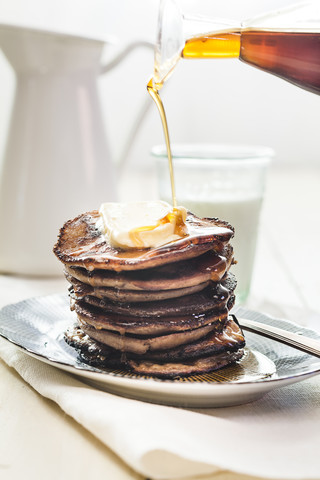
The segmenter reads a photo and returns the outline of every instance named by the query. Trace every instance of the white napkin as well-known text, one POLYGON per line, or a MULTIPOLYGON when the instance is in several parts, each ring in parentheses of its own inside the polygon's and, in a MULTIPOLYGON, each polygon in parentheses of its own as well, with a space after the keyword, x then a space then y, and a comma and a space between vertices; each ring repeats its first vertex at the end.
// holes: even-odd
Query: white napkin
POLYGON ((72 376, 26 355, 4 340, 0 338, 0 355, 8 365, 13 366, 27 382, 42 395, 54 401, 67 413, 103 442, 136 471, 150 478, 161 479, 187 478, 226 470, 265 478, 290 479, 320 479, 320 376, 274 391, 258 401, 244 406, 214 409, 182 409, 151 404, 124 398, 91 388, 72 376))

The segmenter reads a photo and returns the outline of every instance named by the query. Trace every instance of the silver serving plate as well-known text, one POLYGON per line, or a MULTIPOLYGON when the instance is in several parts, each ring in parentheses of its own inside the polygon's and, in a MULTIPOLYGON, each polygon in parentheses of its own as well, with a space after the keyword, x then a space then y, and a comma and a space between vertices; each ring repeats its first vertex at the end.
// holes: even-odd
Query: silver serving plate
MULTIPOLYGON (((131 374, 123 370, 101 369, 90 366, 82 361, 76 351, 64 342, 64 332, 69 325, 75 322, 75 314, 69 310, 69 301, 67 295, 50 295, 26 300, 3 308, 0 312, 0 335, 8 341, 14 344, 27 354, 43 362, 73 374, 86 383, 115 394, 150 402, 186 407, 215 407, 236 405, 256 400, 274 389, 307 379, 320 372, 320 359, 289 346, 251 332, 245 332, 247 345, 244 358, 235 364, 212 373, 168 380, 164 380, 131 374)), ((241 318, 255 321, 319 340, 320 336, 315 332, 285 320, 276 319, 263 314, 239 307, 233 309, 232 313, 241 318)))

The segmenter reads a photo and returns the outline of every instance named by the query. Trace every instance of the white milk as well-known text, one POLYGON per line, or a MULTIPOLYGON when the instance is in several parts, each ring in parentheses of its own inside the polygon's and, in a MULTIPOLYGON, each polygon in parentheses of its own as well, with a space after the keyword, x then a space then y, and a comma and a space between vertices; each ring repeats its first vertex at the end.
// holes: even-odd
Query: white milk
MULTIPOLYGON (((260 212, 262 201, 262 197, 234 198, 204 200, 200 200, 192 199, 179 195, 178 204, 186 207, 193 213, 201 217, 217 217, 230 223, 235 229, 235 235, 231 242, 234 248, 234 256, 238 263, 230 268, 235 275, 238 283, 236 291, 237 302, 243 302, 246 298, 249 292, 255 254, 260 212)), ((171 202, 170 197, 165 200, 171 202)))
MULTIPOLYGON (((266 147, 238 145, 192 144, 172 146, 177 204, 184 206, 200 217, 217 217, 230 223, 235 229, 235 236, 231 242, 234 248, 234 256, 238 263, 230 269, 237 276, 238 286, 236 291, 237 301, 244 302, 249 292, 251 276, 253 268, 256 246, 260 212, 264 191, 267 168, 273 155, 273 151, 266 147)), ((159 191, 161 198, 171 203, 170 179, 169 179, 166 150, 163 146, 157 146, 152 149, 152 154, 156 160, 159 191)))

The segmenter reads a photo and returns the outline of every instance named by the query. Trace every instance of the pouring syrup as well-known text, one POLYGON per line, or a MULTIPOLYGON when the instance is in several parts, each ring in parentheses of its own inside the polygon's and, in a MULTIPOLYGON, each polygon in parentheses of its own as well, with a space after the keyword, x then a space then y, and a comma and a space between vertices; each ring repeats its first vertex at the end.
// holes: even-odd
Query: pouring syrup
POLYGON ((177 207, 176 195, 175 190, 174 174, 171 149, 170 142, 168 126, 164 107, 159 93, 159 89, 154 85, 152 77, 147 85, 147 89, 152 98, 155 102, 159 112, 162 124, 165 140, 167 151, 169 168, 171 185, 172 201, 173 208, 177 207))
POLYGON ((194 59, 237 58, 250 65, 277 76, 297 86, 316 94, 320 94, 320 7, 316 1, 296 8, 289 8, 260 18, 262 27, 255 27, 255 21, 237 27, 197 34, 192 35, 183 39, 183 23, 187 19, 181 13, 173 0, 163 0, 160 5, 158 25, 159 29, 155 52, 154 75, 147 85, 148 92, 155 102, 160 114, 166 144, 169 166, 173 206, 176 206, 176 199, 171 147, 167 121, 163 104, 159 92, 168 77, 174 69, 179 59, 194 59))

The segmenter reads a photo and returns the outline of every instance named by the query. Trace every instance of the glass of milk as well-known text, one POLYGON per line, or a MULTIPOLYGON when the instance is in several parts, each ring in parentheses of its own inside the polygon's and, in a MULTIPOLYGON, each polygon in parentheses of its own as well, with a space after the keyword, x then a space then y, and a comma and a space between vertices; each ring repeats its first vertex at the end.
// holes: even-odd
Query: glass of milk
MULTIPOLYGON (((259 224, 259 219, 264 192, 267 167, 274 153, 271 148, 256 146, 216 145, 206 144, 180 145, 172 145, 172 153, 177 204, 182 205, 198 216, 203 217, 217 217, 230 223, 235 229, 235 235, 231 242, 234 249, 234 256, 237 264, 232 266, 231 271, 235 274, 238 283, 236 291, 237 303, 243 303, 248 297, 254 262, 259 224)), ((160 198, 172 204, 171 187, 167 154, 165 146, 154 146, 151 153, 155 157, 160 198)))

